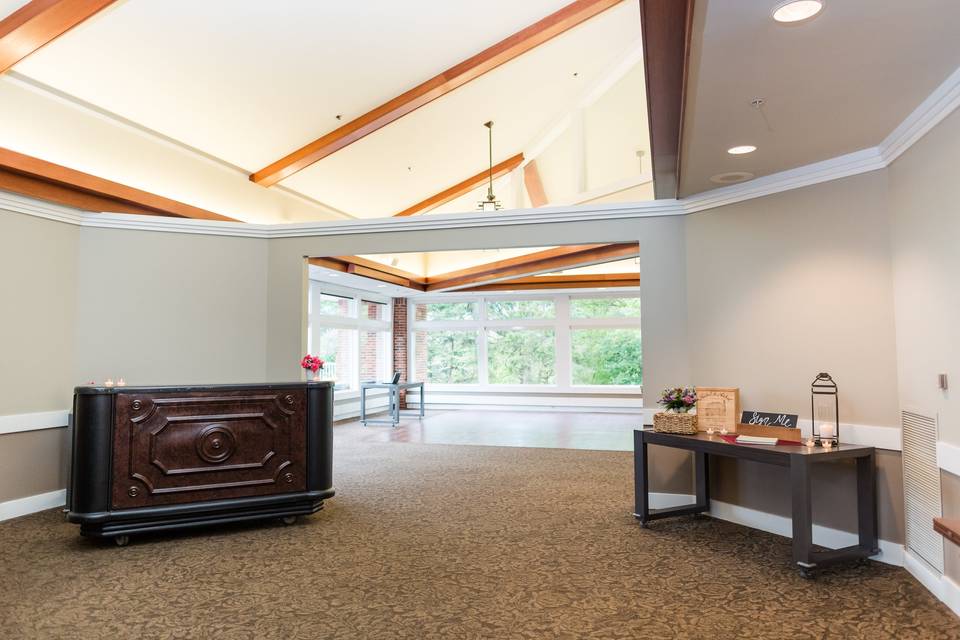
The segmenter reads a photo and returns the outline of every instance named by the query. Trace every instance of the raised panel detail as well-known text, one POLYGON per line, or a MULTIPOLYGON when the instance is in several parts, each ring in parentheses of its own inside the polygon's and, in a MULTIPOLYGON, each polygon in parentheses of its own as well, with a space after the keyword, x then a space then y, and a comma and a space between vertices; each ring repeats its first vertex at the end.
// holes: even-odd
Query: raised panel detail
POLYGON ((119 394, 116 400, 112 500, 114 509, 301 491, 306 489, 304 424, 306 407, 304 390, 285 390, 274 393, 260 390, 192 393, 119 394))

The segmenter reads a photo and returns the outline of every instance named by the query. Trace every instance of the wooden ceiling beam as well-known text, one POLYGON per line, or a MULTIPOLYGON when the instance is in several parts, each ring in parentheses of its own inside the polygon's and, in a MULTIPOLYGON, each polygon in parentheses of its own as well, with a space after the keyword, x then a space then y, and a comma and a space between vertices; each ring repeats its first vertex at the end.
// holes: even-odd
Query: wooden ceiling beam
POLYGON ((525 165, 523 175, 525 187, 532 206, 536 208, 546 205, 548 201, 535 159, 525 165))
POLYGON ((353 255, 347 256, 335 256, 331 259, 335 260, 366 267, 402 278, 423 284, 423 276, 376 261, 353 255))
POLYGON ((639 0, 643 43, 648 115, 655 196, 658 200, 677 198, 680 175, 680 155, 691 37, 694 0, 639 0))
POLYGON ((550 15, 368 112, 251 175, 250 180, 264 186, 270 186, 395 121, 419 108, 578 25, 618 3, 622 0, 577 0, 550 15))
POLYGON ((571 276, 564 275, 554 276, 538 276, 506 280, 491 284, 467 288, 459 290, 465 292, 500 291, 586 288, 611 288, 638 287, 640 283, 639 273, 617 273, 615 274, 587 274, 571 276))
MULTIPOLYGON (((472 191, 489 180, 490 169, 486 169, 474 175, 394 215, 394 217, 405 217, 427 212, 451 201, 472 191)), ((525 156, 521 153, 493 166, 493 178, 497 179, 511 172, 523 162, 525 156)))
POLYGON ((355 256, 334 256, 336 257, 312 258, 308 259, 309 264, 316 266, 371 279, 385 283, 404 287, 423 292, 426 288, 421 277, 411 273, 380 263, 355 256))
POLYGON ((114 0, 33 0, 0 21, 0 74, 4 73, 20 61, 116 1, 114 0))
POLYGON ((432 292, 455 290, 471 286, 478 286, 528 276, 631 258, 639 256, 639 245, 634 242, 602 245, 582 245, 574 247, 563 247, 534 253, 519 257, 487 264, 426 279, 426 290, 432 292))
POLYGON ((0 171, 27 178, 18 180, 9 176, 5 180, 11 191, 44 200, 94 211, 140 213, 187 218, 226 221, 238 221, 232 218, 59 165, 0 147, 0 171))

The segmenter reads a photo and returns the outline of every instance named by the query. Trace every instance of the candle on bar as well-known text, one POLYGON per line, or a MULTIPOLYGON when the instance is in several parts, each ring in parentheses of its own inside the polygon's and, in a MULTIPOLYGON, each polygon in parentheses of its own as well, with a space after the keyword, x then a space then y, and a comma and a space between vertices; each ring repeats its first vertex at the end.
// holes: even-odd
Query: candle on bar
POLYGON ((805 443, 807 447, 814 447, 815 445, 815 441, 812 437, 807 439, 805 443))
POLYGON ((117 382, 115 386, 121 387, 125 387, 126 383, 123 377, 120 377, 117 382))
POLYGON ((823 423, 820 428, 820 436, 821 440, 832 440, 835 434, 835 428, 833 424, 823 423))
POLYGON ((114 381, 110 378, 109 378, 104 382, 104 386, 107 387, 113 387, 114 385, 114 381))
POLYGON ((821 442, 822 446, 826 449, 830 449, 833 445, 833 441, 829 439, 825 439, 827 440, 821 440, 821 442))
POLYGON ((721 427, 720 432, 721 435, 725 435, 729 432, 728 431, 725 427, 721 427))

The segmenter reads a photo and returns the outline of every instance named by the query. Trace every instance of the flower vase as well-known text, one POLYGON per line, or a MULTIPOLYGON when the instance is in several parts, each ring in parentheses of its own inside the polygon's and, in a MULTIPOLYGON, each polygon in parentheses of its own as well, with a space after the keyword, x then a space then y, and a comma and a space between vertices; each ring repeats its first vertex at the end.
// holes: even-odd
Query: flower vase
POLYGON ((308 381, 314 381, 318 379, 318 372, 310 369, 305 369, 306 379, 308 381))

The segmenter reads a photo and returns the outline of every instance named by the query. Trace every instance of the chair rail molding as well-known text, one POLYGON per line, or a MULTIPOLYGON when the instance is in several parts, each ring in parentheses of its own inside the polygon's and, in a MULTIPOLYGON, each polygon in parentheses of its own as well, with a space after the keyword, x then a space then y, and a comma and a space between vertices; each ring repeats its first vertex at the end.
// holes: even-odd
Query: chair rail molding
POLYGON ((0 415, 0 435, 22 432, 66 427, 68 423, 69 410, 57 410, 55 411, 35 412, 22 414, 0 415))
POLYGON ((960 445, 953 444, 943 441, 938 441, 937 446, 937 463, 939 468, 952 474, 960 476, 960 445))

